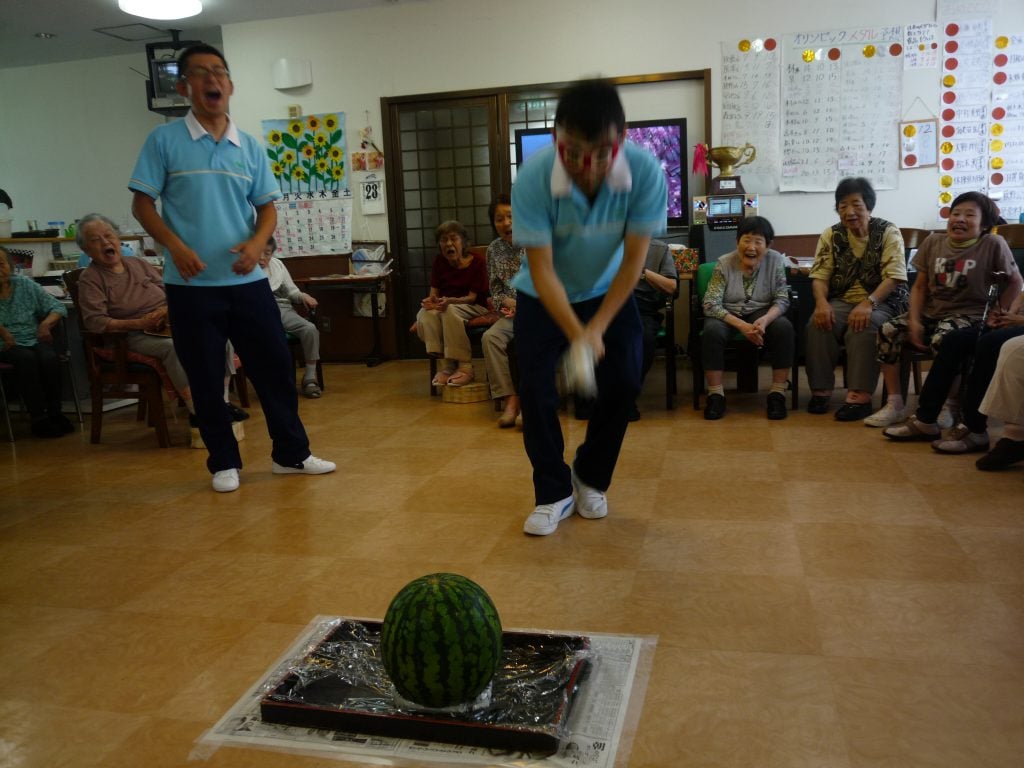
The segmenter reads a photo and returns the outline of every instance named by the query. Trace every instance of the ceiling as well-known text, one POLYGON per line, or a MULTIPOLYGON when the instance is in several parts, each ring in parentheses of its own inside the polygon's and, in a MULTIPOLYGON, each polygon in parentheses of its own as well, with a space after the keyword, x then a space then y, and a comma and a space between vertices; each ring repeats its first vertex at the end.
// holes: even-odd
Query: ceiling
POLYGON ((119 9, 116 0, 2 0, 0 12, 0 68, 18 67, 142 52, 147 42, 170 39, 167 28, 182 29, 180 38, 219 42, 221 38, 220 26, 232 23, 331 12, 395 3, 399 0, 301 0, 289 3, 278 0, 204 0, 204 11, 197 16, 173 22, 148 20, 126 14, 119 9), (125 41, 94 31, 99 28, 123 27, 108 32, 133 39, 125 41), (41 39, 35 36, 40 32, 55 34, 52 39, 41 39), (159 31, 148 30, 137 25, 150 25, 159 31))

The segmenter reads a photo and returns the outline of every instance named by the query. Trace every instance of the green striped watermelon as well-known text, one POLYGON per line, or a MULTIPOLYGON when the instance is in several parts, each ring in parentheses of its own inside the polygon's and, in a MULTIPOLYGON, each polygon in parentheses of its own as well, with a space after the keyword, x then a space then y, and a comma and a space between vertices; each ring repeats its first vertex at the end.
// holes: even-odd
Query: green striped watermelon
POLYGON ((399 694, 408 700, 429 708, 441 708, 472 701, 484 690, 495 674, 502 650, 502 628, 497 610, 486 592, 470 579, 452 573, 436 573, 421 577, 409 583, 395 596, 387 610, 381 629, 381 654, 383 664, 399 694))

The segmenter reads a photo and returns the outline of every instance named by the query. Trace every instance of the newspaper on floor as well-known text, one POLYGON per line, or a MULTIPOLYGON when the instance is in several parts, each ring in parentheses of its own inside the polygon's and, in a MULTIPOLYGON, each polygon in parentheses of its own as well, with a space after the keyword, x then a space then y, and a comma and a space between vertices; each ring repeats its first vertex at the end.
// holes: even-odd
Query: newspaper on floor
MULTIPOLYGON (((598 662, 578 694, 557 753, 546 757, 504 750, 281 725, 261 721, 260 700, 283 676, 291 663, 317 645, 344 618, 319 615, 271 669, 210 729, 197 740, 191 758, 206 759, 222 746, 247 747, 374 765, 410 766, 430 763, 505 768, 611 768, 627 765, 642 708, 656 644, 655 637, 624 635, 587 634, 591 650, 598 662)), ((569 634, 547 630, 526 630, 555 634, 569 634)))

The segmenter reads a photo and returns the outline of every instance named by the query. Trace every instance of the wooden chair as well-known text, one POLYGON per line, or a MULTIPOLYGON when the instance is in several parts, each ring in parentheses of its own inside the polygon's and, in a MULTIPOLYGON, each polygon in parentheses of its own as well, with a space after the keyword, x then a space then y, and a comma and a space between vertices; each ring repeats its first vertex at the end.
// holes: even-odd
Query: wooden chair
POLYGON ((675 407, 674 399, 678 392, 676 355, 677 349, 675 331, 675 304, 680 292, 678 284, 677 289, 673 294, 666 296, 663 326, 656 343, 663 344, 666 372, 666 409, 672 411, 675 407))
MULTIPOLYGON (((74 404, 79 425, 84 423, 76 381, 72 365, 72 360, 65 320, 63 317, 60 324, 55 327, 55 339, 59 364, 66 372, 70 382, 74 404)), ((10 418, 10 409, 8 395, 3 382, 4 376, 14 373, 14 366, 9 363, 0 363, 0 406, 3 410, 4 418, 10 442, 16 442, 10 418)), ((18 395, 21 399, 22 413, 26 412, 24 400, 19 391, 18 395)))
MULTIPOLYGON (((164 448, 171 446, 166 420, 164 402, 164 387, 160 376, 154 367, 129 359, 125 333, 93 333, 85 330, 79 311, 79 320, 91 393, 91 442, 98 445, 101 436, 104 398, 138 399, 137 419, 147 419, 148 425, 155 428, 159 447, 164 448), (111 359, 106 359, 100 354, 100 350, 109 350, 111 359)), ((78 307, 78 282, 82 269, 77 269, 64 273, 64 281, 73 302, 78 307)))
MULTIPOLYGON (((691 361, 693 390, 693 409, 700 410, 700 396, 705 390, 701 345, 704 320, 702 301, 715 266, 715 262, 706 262, 699 265, 694 281, 694 288, 691 295, 688 353, 691 361)), ((742 392, 758 392, 758 368, 761 351, 736 331, 726 347, 727 367, 731 356, 733 368, 737 371, 737 389, 742 392)), ((790 288, 790 304, 786 314, 792 324, 798 340, 802 329, 800 319, 798 295, 790 288)), ((797 356, 794 355, 791 375, 792 409, 797 411, 799 402, 799 372, 797 356)))
POLYGON ((9 406, 5 389, 3 383, 3 376, 14 371, 14 365, 0 361, 0 408, 2 408, 10 443, 15 441, 13 430, 10 418, 9 406))
POLYGON ((998 226, 995 233, 1003 237, 1009 246, 1019 269, 1024 273, 1024 224, 1007 224, 998 226))
POLYGON ((911 257, 911 252, 919 248, 921 243, 933 232, 929 230, 913 228, 899 228, 904 242, 905 254, 908 265, 911 257))
MULTIPOLYGON (((483 358, 482 339, 484 334, 498 319, 497 315, 493 313, 469 319, 466 324, 467 335, 469 339, 474 357, 483 358)), ((431 396, 436 396, 440 394, 439 390, 432 383, 437 371, 437 358, 429 357, 429 376, 428 385, 431 396)), ((411 330, 415 331, 415 324, 411 330)))
POLYGON ((247 378, 241 361, 237 354, 233 354, 233 363, 236 371, 230 377, 229 384, 229 388, 235 391, 241 407, 246 409, 250 407, 250 400, 248 392, 247 378))

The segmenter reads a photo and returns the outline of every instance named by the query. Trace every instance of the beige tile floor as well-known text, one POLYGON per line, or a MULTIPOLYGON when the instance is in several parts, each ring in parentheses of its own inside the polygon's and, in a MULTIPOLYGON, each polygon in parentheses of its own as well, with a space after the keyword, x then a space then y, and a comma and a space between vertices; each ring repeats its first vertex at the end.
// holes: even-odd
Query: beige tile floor
MULTIPOLYGON (((486 586, 508 627, 657 635, 657 651, 629 767, 1021 768, 1024 759, 1024 468, 989 475, 975 470, 972 457, 935 456, 927 445, 889 445, 876 431, 798 412, 784 422, 767 422, 760 396, 731 396, 726 420, 707 424, 683 396, 678 411, 664 412, 657 370, 641 403, 644 418, 629 429, 606 520, 567 519, 553 537, 528 539, 520 529, 533 500, 519 432, 498 430, 488 404, 445 404, 424 395, 425 362, 392 362, 376 368, 328 365, 325 397, 300 404, 315 452, 339 463, 338 473, 323 477, 274 477, 269 472, 268 442, 258 406, 247 424, 241 491, 221 496, 210 491, 203 453, 182 448, 184 421, 171 425, 179 446, 163 451, 128 409, 108 416, 102 445, 90 445, 86 434, 0 446, 0 753, 2 766, 184 766, 195 740, 257 679, 317 613, 381 617, 394 593, 411 578, 436 570, 459 571, 486 586)), ((221 749, 208 766, 320 766, 334 763, 249 750, 221 749)), ((566 418, 570 449, 582 439, 583 424, 566 418)))

